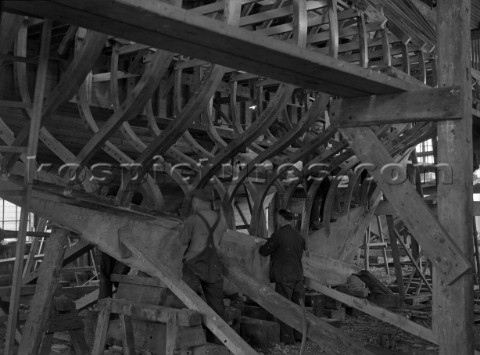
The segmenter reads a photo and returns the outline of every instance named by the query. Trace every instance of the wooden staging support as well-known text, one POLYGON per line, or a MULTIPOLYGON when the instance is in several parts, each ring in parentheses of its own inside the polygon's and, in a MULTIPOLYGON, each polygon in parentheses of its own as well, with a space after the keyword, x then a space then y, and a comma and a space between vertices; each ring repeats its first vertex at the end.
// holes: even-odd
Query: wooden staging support
MULTIPOLYGON (((162 265, 161 261, 151 255, 151 249, 135 237, 120 233, 120 240, 136 258, 142 260, 143 271, 160 279, 189 308, 201 312, 205 317, 204 324, 235 354, 257 354, 254 350, 247 344, 221 319, 216 314, 212 309, 182 281, 171 275, 167 267, 162 265)), ((246 294, 275 316, 301 332, 303 328, 302 311, 299 306, 281 296, 272 289, 261 282, 257 281, 255 277, 233 262, 225 264, 227 271, 226 278, 234 282, 246 294)), ((310 315, 308 319, 308 337, 320 344, 331 354, 371 354, 368 350, 346 336, 333 327, 310 315)), ((124 260, 127 264, 132 255, 124 260)))
POLYGON ((133 320, 167 324, 164 331, 165 339, 165 351, 158 349, 158 353, 164 353, 167 355, 184 354, 197 354, 202 350, 209 348, 209 353, 217 355, 229 353, 227 349, 221 345, 207 344, 202 326, 202 315, 198 312, 187 309, 178 309, 139 303, 135 303, 122 299, 104 299, 99 301, 98 306, 100 312, 95 333, 95 338, 92 353, 94 355, 103 355, 108 332, 110 314, 118 314, 119 316, 122 329, 122 345, 124 354, 132 355, 136 354, 134 328, 133 320))
POLYGON ((46 243, 45 257, 42 263, 41 269, 34 297, 30 308, 31 310, 23 331, 22 340, 19 347, 18 354, 35 354, 40 346, 47 322, 50 316, 53 298, 55 292, 65 250, 69 232, 64 229, 55 229, 51 236, 46 243))
MULTIPOLYGON (((21 208, 21 212, 15 257, 16 259, 14 266, 12 291, 10 299, 9 316, 7 328, 5 348, 5 354, 9 355, 13 354, 14 341, 17 323, 20 292, 22 282, 23 266, 27 225, 31 198, 35 167, 35 159, 28 159, 25 165, 25 170, 21 208)), ((37 153, 39 132, 40 132, 42 115, 47 77, 48 58, 51 40, 52 23, 48 19, 43 23, 39 64, 36 79, 33 107, 30 125, 27 152, 27 157, 35 157, 37 153)))
POLYGON ((129 259, 133 256, 142 261, 142 271, 146 272, 158 278, 189 308, 201 312, 204 316, 204 323, 222 342, 233 354, 257 355, 257 353, 222 319, 186 284, 173 275, 166 266, 162 265, 160 260, 156 260, 156 258, 148 257, 151 253, 150 248, 128 235, 128 230, 119 231, 120 240, 127 247, 130 252, 130 257, 123 259, 128 264, 129 259))
MULTIPOLYGON (((447 0, 437 0, 438 58, 438 87, 457 85, 461 88, 462 120, 441 122, 437 123, 438 145, 438 163, 447 164, 451 167, 453 174, 452 184, 439 184, 438 189, 438 217, 446 231, 453 237, 456 244, 473 265, 472 230, 472 160, 472 108, 470 36, 470 0, 460 0, 452 2, 447 0)), ((453 284, 447 284, 438 269, 434 267, 433 278, 433 327, 439 342, 440 354, 470 354, 474 353, 473 314, 473 271, 463 275, 453 284)))

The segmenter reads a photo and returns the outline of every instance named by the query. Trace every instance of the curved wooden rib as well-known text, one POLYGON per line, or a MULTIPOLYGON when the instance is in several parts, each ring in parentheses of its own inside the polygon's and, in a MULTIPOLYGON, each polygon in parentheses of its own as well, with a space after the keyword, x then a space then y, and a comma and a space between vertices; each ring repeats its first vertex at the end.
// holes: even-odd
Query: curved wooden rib
MULTIPOLYGON (((120 101, 118 93, 118 71, 119 47, 116 43, 112 48, 111 63, 110 95, 115 112, 120 109, 120 101)), ((148 173, 145 180, 141 185, 144 191, 144 197, 152 200, 156 209, 159 210, 164 206, 164 198, 154 178, 148 173)), ((140 152, 144 150, 146 146, 142 141, 135 133, 128 122, 123 122, 120 130, 130 145, 140 152)), ((102 149, 122 164, 134 164, 134 160, 120 150, 109 141, 107 140, 102 149)), ((82 99, 82 110, 84 110, 84 115, 93 132, 97 133, 99 129, 92 115, 86 100, 86 92, 83 92, 82 99)), ((130 72, 134 70, 134 66, 138 65, 138 61, 134 60, 134 64, 131 64, 128 71, 130 72)), ((125 201, 120 201, 120 205, 125 205, 131 201, 126 199, 125 201)), ((151 99, 148 101, 151 106, 151 99)))
POLYGON ((326 234, 329 235, 330 233, 330 226, 332 217, 334 201, 337 194, 337 189, 340 182, 340 177, 347 174, 347 172, 359 163, 358 157, 354 156, 347 159, 340 165, 341 169, 337 175, 332 182, 327 195, 324 207, 323 224, 326 234))
POLYGON ((263 204, 266 197, 271 187, 276 183, 278 187, 277 192, 284 193, 284 188, 281 183, 277 184, 278 178, 282 176, 285 172, 293 168, 298 171, 297 167, 290 165, 283 168, 279 168, 276 173, 269 176, 263 187, 261 194, 257 192, 254 202, 251 219, 249 230, 249 234, 255 236, 266 237, 258 233, 263 229, 259 226, 265 221, 262 217, 263 211, 263 204))
MULTIPOLYGON (((371 179, 366 179, 361 188, 362 195, 359 207, 352 209, 348 206, 348 213, 340 217, 339 221, 331 226, 331 233, 325 223, 329 221, 329 215, 324 213, 324 228, 309 235, 307 239, 308 248, 323 255, 329 255, 344 261, 352 262, 351 261, 361 242, 361 238, 368 222, 373 215, 380 192, 379 189, 371 190, 376 186, 371 179)), ((398 142, 410 142, 414 140, 413 138, 423 134, 423 130, 414 129, 408 129, 406 125, 397 126, 398 131, 386 132, 385 128, 378 131, 376 136, 383 136, 383 141, 390 152, 397 151, 400 155, 399 160, 404 159, 409 152, 407 151, 402 153, 396 149, 402 144, 398 142)), ((355 156, 352 156, 352 151, 348 151, 341 155, 345 156, 337 159, 337 163, 332 163, 332 166, 337 165, 339 161, 344 161, 343 166, 345 170, 354 166, 358 160, 355 156), (347 159, 347 153, 352 157, 347 159), (347 160, 352 163, 346 164, 347 160)), ((326 202, 325 211, 329 210, 333 201, 335 186, 332 185, 326 202)))
MULTIPOLYGON (((202 147, 190 133, 187 128, 182 134, 183 138, 191 147, 195 153, 203 159, 206 158, 213 158, 213 154, 208 151, 202 147)), ((182 112, 182 106, 181 101, 182 95, 181 96, 182 79, 181 81, 182 73, 182 69, 178 69, 175 73, 175 77, 174 98, 174 110, 175 116, 179 116, 180 112, 182 112)), ((205 102, 205 106, 201 107, 201 111, 199 112, 198 117, 200 117, 201 113, 208 104, 209 103, 205 102)), ((212 98, 211 96, 208 98, 209 102, 212 98)), ((208 73, 204 74, 208 76, 208 73)))
POLYGON ((381 31, 382 37, 382 43, 383 61, 383 65, 386 66, 391 66, 392 64, 392 59, 389 39, 388 30, 385 26, 381 31))
POLYGON ((328 0, 329 9, 328 7, 329 21, 330 40, 329 43, 329 55, 335 58, 338 58, 339 44, 339 29, 337 9, 337 0, 328 0))
MULTIPOLYGON (((346 149, 348 145, 344 143, 340 143, 329 150, 325 150, 323 153, 316 157, 311 161, 307 163, 299 173, 296 179, 290 183, 288 187, 283 194, 281 204, 283 208, 287 208, 291 197, 300 182, 302 182, 306 185, 305 179, 309 171, 309 165, 321 163, 340 153, 346 149)), ((314 146, 315 150, 320 146, 324 144, 335 134, 336 130, 329 127, 319 139, 314 146)), ((291 155, 290 162, 294 162, 302 159, 310 153, 311 147, 305 151, 301 150, 291 155)), ((347 150, 336 158, 330 165, 334 167, 338 165, 346 159, 347 159, 352 155, 351 151, 347 150)), ((284 172, 277 169, 277 173, 271 177, 272 181, 277 180, 284 172)), ((317 186, 312 193, 313 194, 316 192, 317 186)), ((309 212, 311 209, 311 204, 308 210, 309 212)), ((266 196, 262 196, 263 199, 266 196)))
POLYGON ((240 121, 240 116, 238 115, 236 110, 237 106, 237 90, 238 82, 233 80, 230 84, 231 91, 230 94, 230 102, 229 100, 230 108, 230 115, 232 119, 233 127, 235 134, 239 134, 243 133, 243 128, 240 121))
MULTIPOLYGON (((16 15, 8 13, 1 13, 0 24, 0 55, 4 55, 8 53, 13 44, 17 34, 24 20, 23 16, 16 15)), ((0 67, 4 61, 0 56, 0 67)))
POLYGON ((321 183, 321 179, 316 179, 312 184, 308 190, 304 205, 302 211, 302 219, 301 224, 300 231, 303 236, 307 236, 310 228, 310 218, 314 200, 319 187, 321 183))
POLYGON ((246 167, 241 172, 235 182, 230 188, 223 203, 224 211, 230 208, 237 190, 248 175, 255 171, 257 165, 279 153, 298 139, 320 115, 324 111, 329 100, 329 95, 321 94, 315 101, 315 102, 310 109, 297 124, 296 126, 280 139, 271 146, 267 148, 264 152, 248 163, 246 167))
POLYGON ((228 145, 218 133, 214 125, 213 112, 213 98, 212 98, 209 103, 205 111, 207 116, 208 122, 208 132, 209 136, 214 142, 218 148, 224 148, 228 145))
MULTIPOLYGON (((9 128, 5 121, 0 117, 0 139, 7 145, 12 145, 15 139, 13 131, 9 128)), ((41 170, 36 173, 41 181, 59 185, 60 186, 65 185, 65 181, 58 176, 47 172, 42 170, 41 170)), ((26 153, 22 153, 20 158, 25 166, 27 161, 27 157, 26 153)), ((12 174, 16 174, 16 166, 12 170, 12 174)), ((18 175, 23 175, 24 169, 18 173, 18 175)), ((34 166, 34 170, 37 171, 37 166, 34 166)), ((37 178, 35 175, 35 179, 37 178)))
POLYGON ((182 136, 185 141, 189 144, 191 148, 200 158, 201 159, 211 159, 214 157, 216 146, 212 151, 212 152, 207 151, 191 134, 188 130, 184 132, 182 136))
POLYGON ((85 165, 101 147, 112 133, 118 129, 122 123, 136 116, 142 110, 146 103, 151 97, 158 86, 161 79, 164 75, 170 64, 173 54, 169 52, 158 50, 154 55, 152 61, 133 90, 129 94, 127 98, 119 110, 114 113, 102 126, 100 130, 91 138, 79 153, 78 158, 82 165, 85 165))
POLYGON ((279 88, 273 100, 269 104, 267 108, 263 113, 248 129, 231 141, 222 154, 217 155, 211 162, 208 167, 204 168, 197 184, 198 187, 206 186, 210 178, 214 175, 221 165, 230 159, 251 143, 271 125, 277 117, 279 112, 280 112, 293 92, 293 86, 284 84, 282 84, 279 88))
POLYGON ((363 12, 360 12, 358 17, 357 18, 358 35, 360 47, 360 63, 362 67, 367 68, 368 68, 369 61, 368 50, 368 34, 366 28, 365 16, 363 12))
MULTIPOLYGON (((217 65, 212 65, 207 73, 204 75, 200 84, 200 88, 181 111, 180 116, 175 119, 147 148, 136 160, 140 167, 138 173, 140 177, 147 172, 151 165, 152 158, 156 155, 163 155, 167 149, 175 143, 178 139, 188 128, 191 123, 201 112, 213 95, 218 85, 221 81, 227 69, 217 65)), ((238 21, 241 11, 241 2, 233 0, 228 0, 224 2, 224 20, 233 25, 238 25, 238 21)))
MULTIPOLYGON (((133 130, 128 122, 123 122, 120 130, 134 148, 141 153, 147 149, 147 145, 139 138, 133 130)), ((197 162, 172 146, 168 148, 165 154, 182 163, 188 164, 193 170, 199 170, 197 162)), ((192 189, 193 187, 187 183, 185 183, 182 176, 174 169, 169 169, 167 172, 169 175, 182 189, 186 193, 192 189)), ((151 100, 145 110, 149 119, 150 126, 153 127, 154 133, 161 134, 161 130, 159 129, 153 116, 153 111, 151 105, 151 100)), ((131 192, 127 193, 126 194, 125 189, 120 189, 117 195, 117 199, 121 205, 126 203, 130 200, 131 192)), ((224 196, 225 189, 219 180, 215 178, 215 188, 220 196, 224 196)), ((198 144, 195 140, 193 146, 198 145, 198 144)))
MULTIPOLYGON (((44 107, 41 119, 43 126, 59 106, 74 95, 95 63, 103 48, 107 37, 107 35, 93 31, 88 31, 81 49, 76 55, 63 75, 60 81, 49 95, 44 107)), ((16 52, 18 56, 26 56, 26 37, 27 27, 20 29, 16 47, 16 52)), ((17 73, 18 83, 26 82, 26 63, 15 62, 17 69, 17 73)), ((2 170, 8 171, 18 158, 18 153, 5 157, 2 163, 2 170)), ((24 129, 19 133, 15 140, 14 145, 21 146, 25 144, 28 138, 28 124, 24 129)), ((26 86, 19 90, 23 99, 27 102, 31 102, 30 94, 26 86)))
MULTIPOLYGON (((343 211, 342 211, 344 215, 349 215, 352 205, 354 202, 353 198, 355 193, 358 194, 355 196, 360 197, 359 191, 358 191, 360 187, 359 182, 361 175, 367 169, 358 169, 357 173, 349 173, 348 175, 349 179, 349 183, 346 190, 344 199, 343 204, 343 211)), ((359 204, 360 202, 358 197, 355 204, 359 204)))
MULTIPOLYGON (((78 92, 78 99, 77 104, 79 109, 80 115, 89 126, 94 133, 98 132, 99 128, 91 112, 87 97, 87 89, 86 85, 83 85, 78 92)), ((154 179, 148 174, 147 179, 143 184, 143 187, 146 192, 145 197, 150 197, 152 200, 156 209, 161 209, 164 205, 164 200, 160 190, 154 179)), ((103 146, 103 150, 119 163, 124 164, 133 164, 134 160, 131 158, 108 140, 107 140, 103 146)))
MULTIPOLYGON (((147 147, 147 146, 133 130, 129 122, 123 122, 120 131, 127 140, 130 145, 140 153, 144 151, 147 147)), ((196 165, 196 161, 178 150, 173 146, 167 150, 166 155, 179 162, 189 164, 195 171, 196 165)), ((144 109, 148 119, 149 125, 154 135, 158 136, 161 132, 156 121, 153 112, 152 103, 151 98, 146 104, 144 109)), ((167 81, 167 85, 166 86, 159 96, 163 98, 168 92, 173 84, 173 80, 174 75, 171 75, 167 81)), ((118 101, 118 90, 110 93, 116 97, 115 101, 118 101)), ((148 173, 148 181, 152 178, 148 173)), ((118 66, 114 63, 112 58, 112 65, 118 66)), ((118 63, 118 57, 114 59, 118 63)), ((136 163, 133 160, 128 163, 136 163)), ((174 180, 178 182, 178 176, 174 180)), ((184 185, 180 184, 178 185, 182 186, 184 185)))
MULTIPOLYGON (((51 135, 45 127, 41 127, 39 134, 39 139, 56 155, 66 164, 78 165, 78 161, 73 153, 70 152, 67 148, 51 135)), ((32 102, 28 88, 28 80, 27 69, 25 63, 19 62, 15 62, 14 64, 17 75, 19 91, 23 102, 29 104, 32 102)), ((25 23, 19 31, 15 50, 17 55, 22 55, 26 54, 27 38, 27 28, 25 23)), ((87 192, 93 193, 98 191, 98 184, 96 184, 90 171, 87 169, 81 171, 85 174, 81 180, 81 182, 87 192)), ((58 107, 65 96, 58 94, 53 96, 59 101, 47 99, 47 104, 49 108, 50 112, 47 117, 45 114, 47 108, 44 109, 43 114, 46 119, 58 107)), ((31 119, 32 112, 30 109, 26 109, 27 116, 31 119)), ((18 158, 6 164, 12 164, 11 169, 18 158)), ((13 143, 15 146, 20 139, 17 137, 13 143)), ((66 79, 58 83, 63 86, 66 79)), ((101 44, 103 48, 104 40, 101 44)), ((69 88, 65 88, 67 91, 69 88)))
POLYGON ((154 140, 142 153, 137 159, 137 163, 141 167, 139 171, 140 176, 146 173, 152 164, 152 160, 155 155, 162 155, 174 144, 187 128, 190 124, 201 112, 206 103, 213 94, 216 88, 222 79, 226 69, 219 66, 212 66, 208 74, 206 74, 202 83, 201 88, 189 101, 179 116, 163 131, 154 140))
POLYGON ((109 84, 110 86, 110 91, 111 103, 115 111, 118 110, 120 106, 120 102, 118 94, 119 90, 118 85, 118 70, 119 48, 119 44, 115 43, 112 47, 111 60, 110 71, 110 75, 111 75, 109 84))
POLYGON ((425 84, 427 84, 427 72, 425 58, 425 54, 423 50, 420 50, 418 56, 419 54, 419 62, 421 75, 421 79, 420 80, 425 84))
MULTIPOLYGON (((42 127, 40 131, 39 139, 56 155, 66 164, 72 164, 73 169, 79 166, 79 162, 75 155, 71 152, 60 142, 52 135, 49 132, 45 127, 42 127)), ((79 175, 78 180, 80 180, 85 190, 90 193, 97 193, 99 189, 98 185, 90 170, 85 167, 80 173, 76 173, 79 175), (81 176, 83 172, 84 176, 81 176)))
MULTIPOLYGON (((283 197, 282 202, 282 206, 286 208, 298 184, 303 181, 307 176, 309 171, 309 167, 313 164, 319 164, 329 159, 336 154, 340 153, 348 147, 348 145, 344 143, 340 143, 333 147, 333 149, 324 151, 324 152, 303 166, 303 168, 297 180, 290 183, 283 197)), ((336 130, 328 128, 320 138, 319 136, 319 142, 315 142, 314 149, 311 148, 307 150, 300 149, 299 151, 291 155, 288 161, 296 161, 301 160, 316 150, 320 146, 328 142, 329 139, 335 134, 336 130)))
MULTIPOLYGON (((256 137, 265 132, 270 133, 268 129, 280 112, 284 110, 287 102, 293 92, 293 87, 282 84, 277 91, 275 97, 270 103, 265 111, 263 111, 263 95, 262 91, 263 87, 256 87, 256 93, 258 94, 257 105, 257 111, 260 115, 256 122, 250 126, 247 130, 243 131, 237 117, 233 118, 235 132, 241 132, 225 149, 225 153, 217 157, 210 163, 210 167, 203 170, 197 186, 204 186, 218 169, 220 165, 239 153, 239 150, 251 144, 253 149, 257 151, 260 155, 264 154, 262 147, 256 147, 252 143, 256 137), (283 95, 283 105, 276 100, 283 95)), ((305 47, 307 43, 307 14, 305 1, 295 0, 293 4, 294 20, 294 27, 293 25, 295 39, 300 47, 305 47)), ((261 215, 264 210, 257 205, 257 213, 252 217, 250 228, 254 228, 256 234, 259 230, 260 220, 264 219, 261 215)), ((225 201, 222 205, 227 216, 230 216, 229 221, 230 227, 234 229, 233 220, 233 214, 231 203, 225 201)), ((232 88, 231 111, 235 112, 236 107, 234 106, 236 99, 236 82, 232 88)), ((277 190, 283 190, 283 186, 275 179, 272 183, 277 183, 277 190)), ((271 25, 271 20, 264 24, 267 27, 271 25)), ((232 201, 235 191, 228 198, 232 201)), ((277 140, 270 134, 275 142, 277 140)), ((280 149, 280 143, 277 147, 280 149)), ((285 142, 289 141, 285 138, 285 142)), ((263 198, 261 203, 263 206, 263 198)))
POLYGON ((411 71, 411 63, 409 53, 408 43, 403 43, 401 49, 402 47, 402 56, 403 62, 402 60, 403 71, 408 75, 410 75, 411 71))

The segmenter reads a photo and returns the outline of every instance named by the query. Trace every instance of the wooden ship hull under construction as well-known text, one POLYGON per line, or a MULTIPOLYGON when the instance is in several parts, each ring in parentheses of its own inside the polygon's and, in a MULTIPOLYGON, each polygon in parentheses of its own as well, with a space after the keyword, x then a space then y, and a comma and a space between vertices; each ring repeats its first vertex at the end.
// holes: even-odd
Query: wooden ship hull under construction
MULTIPOLYGON (((219 252, 225 264, 225 292, 242 292, 281 320, 302 331, 302 309, 274 292, 268 279, 268 259, 259 256, 257 238, 268 238, 276 228, 275 209, 289 208, 302 219, 298 227, 308 243, 303 260, 307 286, 437 344, 438 333, 369 302, 345 295, 330 287, 344 284, 360 268, 353 263, 372 219, 379 215, 389 215, 389 229, 400 223, 408 228, 447 286, 463 278, 472 264, 446 227, 442 226, 409 179, 406 167, 418 144, 437 135, 437 123, 465 117, 465 87, 456 82, 441 82, 434 11, 425 2, 410 0, 401 5, 373 0, 346 2, 338 0, 314 1, 226 0, 222 1, 86 0, 2 1, 0 29, 0 162, 0 197, 22 207, 23 228, 27 210, 74 234, 125 264, 159 279, 188 307, 204 314, 204 322, 234 354, 255 354, 181 279, 182 250, 178 237, 184 215, 184 195, 196 188, 207 188, 215 198, 215 208, 225 215, 229 229, 221 244, 219 252), (322 181, 312 172, 316 166, 332 177, 319 230, 310 230, 310 215, 322 181), (302 140, 312 125, 321 118, 326 128, 313 141, 302 140)), ((370 351, 310 313, 307 317, 308 336, 329 353, 366 353, 370 351)), ((10 311, 18 307, 19 285, 33 281, 32 275, 23 275, 20 261, 15 264, 10 311)), ((25 231, 20 230, 16 258, 23 258, 25 231)), ((469 128, 473 131, 473 151, 480 148, 475 121, 469 128)), ((8 329, 7 343, 12 346, 16 319, 8 329)), ((475 71, 467 80, 480 81, 480 72, 475 71)))

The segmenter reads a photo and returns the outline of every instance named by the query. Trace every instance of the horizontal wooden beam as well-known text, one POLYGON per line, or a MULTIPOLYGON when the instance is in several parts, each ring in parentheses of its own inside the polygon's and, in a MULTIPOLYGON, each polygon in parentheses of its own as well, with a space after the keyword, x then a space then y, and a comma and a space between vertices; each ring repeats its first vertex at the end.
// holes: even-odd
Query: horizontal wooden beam
POLYGON ((383 95, 374 95, 369 97, 353 98, 341 98, 333 100, 331 114, 331 125, 336 126, 346 127, 351 126, 361 126, 383 124, 403 123, 423 121, 432 121, 457 119, 461 119, 461 103, 460 90, 456 87, 443 87, 443 88, 419 90, 412 91, 404 93, 383 95))
POLYGON ((283 82, 344 97, 365 96, 371 94, 385 94, 419 89, 416 85, 367 69, 332 58, 323 54, 272 38, 260 37, 254 32, 227 24, 222 21, 204 16, 194 11, 181 9, 155 0, 115 0, 109 1, 87 0, 53 0, 49 1, 2 1, 4 10, 33 16, 42 16, 107 33, 167 50, 276 79, 283 82))

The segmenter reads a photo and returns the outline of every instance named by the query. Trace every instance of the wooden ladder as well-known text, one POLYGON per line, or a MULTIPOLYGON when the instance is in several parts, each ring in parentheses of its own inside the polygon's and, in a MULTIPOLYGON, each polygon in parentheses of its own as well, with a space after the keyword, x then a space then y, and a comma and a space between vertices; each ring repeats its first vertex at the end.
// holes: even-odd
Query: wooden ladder
POLYGON ((73 349, 76 355, 83 355, 89 353, 89 349, 85 341, 84 334, 84 324, 81 318, 79 317, 77 309, 75 307, 75 302, 74 302, 66 298, 62 301, 58 300, 54 301, 55 306, 55 310, 52 311, 44 333, 40 348, 39 355, 48 355, 51 353, 51 349, 55 332, 63 332, 68 331, 73 349))
POLYGON ((379 248, 383 249, 384 264, 387 275, 389 275, 389 268, 387 254, 387 246, 388 244, 385 239, 381 223, 380 216, 376 216, 376 219, 379 235, 371 231, 371 227, 369 225, 365 234, 364 245, 363 244, 364 250, 365 270, 369 272, 369 254, 370 248, 379 248), (380 242, 371 242, 372 234, 380 238, 380 242))

